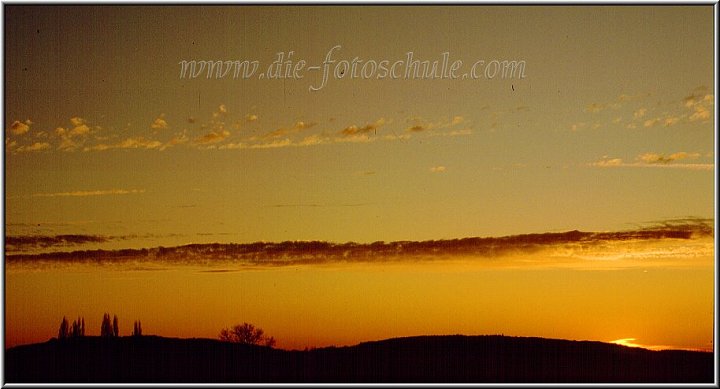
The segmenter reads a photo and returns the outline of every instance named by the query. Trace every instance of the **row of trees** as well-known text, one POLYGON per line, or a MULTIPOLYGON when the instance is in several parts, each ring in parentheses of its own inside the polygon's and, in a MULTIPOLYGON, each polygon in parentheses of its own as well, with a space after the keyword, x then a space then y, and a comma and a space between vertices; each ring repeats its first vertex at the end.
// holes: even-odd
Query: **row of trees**
MULTIPOLYGON (((221 330, 219 336, 220 341, 253 345, 263 345, 269 347, 274 347, 276 343, 274 337, 265 335, 264 330, 249 323, 245 323, 221 330)), ((85 323, 84 318, 79 317, 70 325, 66 317, 62 318, 58 334, 58 339, 65 339, 73 337, 81 337, 85 336, 85 323)), ((100 337, 119 337, 119 321, 115 314, 111 321, 109 313, 105 313, 101 324, 100 337)), ((140 320, 134 322, 132 336, 142 336, 142 326, 140 320)))
POLYGON ((79 337, 85 335, 85 325, 84 318, 77 317, 79 318, 77 320, 73 321, 72 326, 70 326, 66 317, 63 317, 59 330, 58 337, 59 339, 63 339, 71 337, 79 337))
MULTIPOLYGON (((70 325, 66 317, 63 317, 58 332, 58 339, 65 339, 73 337, 81 337, 85 336, 85 323, 84 318, 79 317, 70 325)), ((112 322, 109 314, 105 313, 101 324, 100 337, 119 337, 119 324, 117 316, 113 315, 112 322)), ((142 327, 140 321, 135 321, 132 336, 142 336, 142 327)))

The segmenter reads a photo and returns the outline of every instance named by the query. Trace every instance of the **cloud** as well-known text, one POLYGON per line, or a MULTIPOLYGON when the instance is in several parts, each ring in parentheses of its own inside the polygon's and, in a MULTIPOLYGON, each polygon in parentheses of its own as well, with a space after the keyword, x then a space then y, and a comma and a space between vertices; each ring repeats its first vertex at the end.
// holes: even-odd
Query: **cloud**
POLYGON ((465 136, 470 135, 472 134, 472 130, 467 128, 466 129, 456 130, 451 131, 446 135, 450 136, 465 136))
POLYGON ((365 135, 376 131, 385 124, 385 118, 380 118, 374 122, 361 127, 354 125, 347 127, 339 132, 344 136, 349 137, 359 135, 365 135))
POLYGON ((115 195, 138 194, 146 192, 144 189, 111 189, 109 190, 103 190, 81 191, 64 192, 46 193, 40 193, 32 194, 31 197, 77 197, 98 196, 115 195))
POLYGON ((13 134, 18 135, 22 135, 26 133, 30 130, 30 126, 32 123, 29 118, 25 122, 21 122, 17 120, 14 121, 10 126, 10 130, 13 134))
POLYGON ((5 143, 6 147, 6 151, 9 152, 16 146, 17 146, 17 141, 11 140, 8 138, 6 138, 5 143))
POLYGON ((667 116, 667 117, 663 119, 663 125, 667 127, 671 126, 679 122, 680 121, 680 117, 672 116, 667 116))
POLYGON ((167 142, 159 148, 162 151, 170 147, 178 145, 187 143, 189 139, 185 131, 181 133, 177 134, 167 142))
POLYGON ((36 142, 31 145, 27 146, 21 146, 16 149, 16 152, 30 152, 46 150, 51 148, 50 144, 46 142, 36 142))
POLYGON ((676 152, 666 157, 661 154, 649 152, 638 155, 635 159, 637 162, 626 163, 620 158, 611 158, 604 156, 601 160, 591 163, 590 166, 605 168, 630 167, 651 168, 668 168, 694 170, 714 170, 714 164, 694 163, 676 163, 676 161, 687 159, 695 159, 699 157, 699 153, 676 152))
POLYGON ((70 120, 71 124, 76 127, 81 125, 85 124, 85 120, 83 118, 77 117, 71 117, 70 120))
MULTIPOLYGON (((444 240, 361 243, 336 243, 321 241, 309 241, 263 242, 243 244, 212 244, 212 251, 210 245, 198 244, 156 249, 128 249, 120 251, 101 250, 90 252, 49 253, 30 255, 10 255, 5 258, 10 263, 15 261, 54 260, 95 261, 99 258, 134 261, 139 259, 191 261, 232 258, 237 264, 279 266, 302 264, 321 264, 336 261, 346 261, 350 258, 360 261, 387 261, 390 257, 393 261, 435 259, 439 255, 470 258, 474 261, 494 259, 477 263, 497 266, 496 258, 503 257, 510 259, 517 258, 517 254, 538 254, 539 261, 526 261, 534 257, 524 256, 520 266, 574 266, 580 268, 595 269, 609 263, 617 268, 623 266, 661 266, 666 269, 671 264, 665 258, 677 258, 679 252, 686 256, 713 256, 714 244, 710 240, 714 234, 713 220, 685 218, 622 231, 608 232, 585 232, 576 230, 564 232, 539 233, 493 237, 476 237, 444 240), (651 260, 663 259, 660 264, 651 260), (648 259, 638 263, 637 258, 648 259)), ((326 204, 316 203, 279 203, 268 206, 275 208, 357 207, 371 205, 367 203, 326 204)), ((93 242, 111 238, 82 236, 78 238, 56 237, 43 238, 51 244, 63 241, 93 242)), ((12 237, 8 243, 21 244, 24 238, 12 237)), ((25 238, 27 242, 34 243, 43 239, 25 238)), ((507 262, 503 266, 513 266, 515 262, 507 262)), ((677 266, 688 266, 687 260, 677 266)))
POLYGON ((259 118, 259 116, 255 114, 248 114, 245 116, 245 120, 249 122, 254 122, 258 120, 259 118))
POLYGON ((225 105, 223 104, 222 104, 218 107, 217 111, 213 112, 212 115, 213 118, 217 118, 221 116, 222 115, 226 115, 227 113, 227 109, 225 105))
POLYGON ((623 161, 619 158, 614 158, 612 159, 605 157, 599 161, 595 162, 592 164, 593 166, 604 167, 614 167, 621 166, 623 165, 623 161))
POLYGON ((239 142, 240 143, 230 143, 224 144, 218 147, 219 150, 223 150, 242 149, 247 148, 247 145, 243 143, 239 142))
POLYGON ((635 111, 634 110, 633 116, 635 119, 639 119, 645 116, 647 109, 645 108, 641 108, 635 111))
POLYGON ((694 111, 690 116, 689 119, 692 122, 702 120, 704 121, 710 119, 711 114, 709 110, 705 107, 701 105, 697 105, 693 107, 694 111))
POLYGON ((314 134, 306 137, 301 140, 298 144, 298 146, 312 146, 329 143, 330 142, 330 138, 329 137, 318 134, 314 134))
POLYGON ((128 138, 118 143, 114 144, 98 144, 93 146, 85 147, 83 151, 104 151, 114 149, 161 149, 165 146, 162 142, 155 140, 150 140, 143 137, 135 137, 131 138, 128 138))
POLYGON ((433 173, 443 173, 447 170, 445 166, 435 166, 428 169, 433 173))
POLYGON ((649 119, 645 121, 644 120, 643 125, 644 127, 648 128, 652 127, 659 122, 659 119, 649 119))
POLYGON ((162 114, 158 117, 151 123, 150 128, 152 129, 159 130, 168 128, 168 124, 166 120, 164 118, 164 114, 162 114))
POLYGON ((81 125, 76 126, 69 131, 69 136, 71 137, 82 136, 86 135, 90 133, 90 129, 87 125, 83 124, 79 124, 81 125))
POLYGON ((638 156, 637 159, 642 161, 646 163, 657 163, 666 164, 671 162, 688 158, 694 159, 698 158, 701 154, 697 153, 678 152, 670 155, 671 156, 666 157, 660 154, 654 153, 645 153, 638 156))
POLYGON ((5 239, 5 249, 8 251, 25 251, 30 250, 45 249, 50 247, 79 245, 91 243, 104 243, 109 241, 113 238, 109 237, 96 235, 57 235, 53 236, 37 235, 28 235, 26 236, 7 236, 5 239))
POLYGON ((220 142, 230 136, 230 132, 223 129, 218 131, 213 131, 198 138, 193 141, 197 144, 201 144, 205 145, 208 144, 212 144, 220 142))
POLYGON ((597 113, 605 109, 607 107, 603 104, 593 103, 587 106, 586 106, 585 110, 586 112, 597 113))
MULTIPOLYGON (((82 146, 85 142, 88 136, 92 131, 88 125, 86 120, 80 117, 73 117, 69 119, 72 127, 68 129, 61 127, 57 127, 54 132, 60 139, 57 149, 65 151, 73 151, 82 146)), ((101 127, 95 127, 99 129, 101 127)))
POLYGON ((275 138, 285 136, 303 131, 313 127, 318 123, 310 122, 299 121, 295 123, 289 128, 283 128, 277 129, 269 133, 264 136, 266 138, 275 138))
POLYGON ((278 148, 291 146, 292 144, 291 140, 286 138, 287 139, 281 140, 277 140, 270 143, 265 143, 255 144, 248 146, 248 148, 255 149, 259 149, 278 148))
POLYGON ((571 131, 575 132, 585 127, 586 125, 586 123, 582 122, 580 123, 572 124, 571 127, 571 131))
POLYGON ((686 107, 691 107, 699 103, 703 102, 707 100, 713 100, 713 95, 707 94, 708 87, 703 86, 699 86, 694 89, 690 94, 683 99, 683 102, 686 107))
POLYGON ((693 112, 689 117, 689 122, 704 121, 702 122, 709 120, 712 116, 710 111, 714 106, 714 95, 706 93, 707 92, 707 88, 703 86, 696 88, 691 94, 683 99, 684 106, 693 112))
POLYGON ((461 116, 454 116, 451 122, 451 126, 454 126, 462 123, 466 120, 461 116))
POLYGON ((374 142, 380 138, 375 136, 370 136, 367 134, 356 134, 358 135, 345 136, 333 139, 335 143, 369 143, 374 142))

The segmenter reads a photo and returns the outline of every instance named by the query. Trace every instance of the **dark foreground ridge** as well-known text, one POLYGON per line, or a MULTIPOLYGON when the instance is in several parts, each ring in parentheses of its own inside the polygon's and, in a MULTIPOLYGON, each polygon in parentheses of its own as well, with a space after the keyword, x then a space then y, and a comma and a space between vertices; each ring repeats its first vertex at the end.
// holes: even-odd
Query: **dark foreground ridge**
POLYGON ((228 343, 210 339, 180 339, 151 336, 114 338, 84 337, 16 347, 7 350, 5 356, 5 377, 7 383, 89 382, 96 383, 225 383, 238 382, 323 383, 385 383, 456 382, 479 383, 713 383, 713 354, 708 352, 676 351, 653 351, 598 342, 498 336, 466 336, 457 335, 400 338, 364 343, 349 347, 333 347, 304 351, 288 351, 248 345, 228 343))

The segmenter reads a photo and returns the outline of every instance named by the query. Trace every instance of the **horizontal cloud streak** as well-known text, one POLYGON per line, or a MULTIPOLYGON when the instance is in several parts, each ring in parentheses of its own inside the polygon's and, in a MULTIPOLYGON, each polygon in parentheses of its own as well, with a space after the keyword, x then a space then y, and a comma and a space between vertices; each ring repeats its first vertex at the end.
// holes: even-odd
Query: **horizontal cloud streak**
POLYGON ((714 170, 714 164, 710 163, 677 163, 677 161, 692 159, 696 159, 700 157, 700 153, 689 153, 681 151, 665 156, 661 154, 649 152, 638 155, 635 162, 626 162, 620 158, 612 158, 605 156, 601 159, 590 164, 590 166, 605 168, 631 167, 640 168, 665 168, 695 170, 714 170))
POLYGON ((78 245, 90 243, 105 243, 111 240, 109 237, 96 235, 58 235, 54 236, 7 236, 5 239, 5 249, 8 251, 22 251, 30 249, 41 249, 58 246, 65 246, 78 245))
POLYGON ((80 191, 65 192, 49 193, 40 193, 32 194, 31 197, 76 197, 97 196, 114 195, 137 194, 143 193, 146 191, 143 189, 113 189, 109 190, 80 191))
MULTIPOLYGON (((584 256, 589 260, 605 259, 595 253, 604 253, 607 247, 630 244, 630 248, 645 241, 651 250, 647 252, 620 249, 626 258, 658 258, 658 248, 669 242, 684 241, 682 250, 668 249, 668 255, 694 256, 695 239, 712 237, 714 233, 712 220, 691 218, 666 221, 645 228, 616 232, 589 232, 573 231, 558 233, 544 233, 517 235, 501 237, 480 237, 446 240, 379 242, 364 244, 351 242, 341 243, 314 241, 259 242, 246 244, 194 244, 165 248, 79 251, 58 253, 7 255, 7 263, 26 263, 30 261, 78 262, 97 261, 117 262, 125 260, 140 261, 157 261, 181 264, 209 264, 231 261, 240 266, 278 266, 343 262, 365 262, 410 259, 475 258, 493 258, 546 253, 542 258, 580 258, 584 256)), ((19 245, 26 239, 30 239, 28 244, 52 244, 59 241, 69 241, 68 238, 43 238, 44 240, 14 237, 7 244, 19 245)), ((706 255, 706 247, 702 246, 698 255, 706 255)), ((94 238, 98 242, 107 238, 94 238)))

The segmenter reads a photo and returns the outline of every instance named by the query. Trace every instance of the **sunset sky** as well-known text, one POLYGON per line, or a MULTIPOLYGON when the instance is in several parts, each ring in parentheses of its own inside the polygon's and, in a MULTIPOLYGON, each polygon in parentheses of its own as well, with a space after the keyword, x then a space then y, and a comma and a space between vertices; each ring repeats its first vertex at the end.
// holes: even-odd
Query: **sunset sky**
MULTIPOLYGON (((336 242, 413 241, 557 232, 637 230, 669 221, 714 224, 715 114, 712 5, 620 7, 391 6, 18 6, 4 4, 5 232, 9 254, 101 248, 106 249, 167 247, 191 243, 317 240, 336 242), (341 61, 392 64, 409 59, 458 63, 457 78, 409 79, 402 77, 354 77, 336 67, 341 61), (258 72, 252 78, 182 77, 181 61, 259 61, 258 72), (466 77, 476 61, 523 61, 523 77, 487 77, 466 77), (298 78, 273 79, 265 72, 281 52, 306 66, 298 78), (330 55, 330 74, 324 82, 324 63, 330 55)), ((236 325, 238 300, 244 317, 277 336, 281 347, 305 347, 428 333, 493 333, 597 340, 662 347, 712 349, 714 241, 712 230, 696 240, 598 241, 592 252, 551 245, 530 257, 503 257, 495 271, 476 263, 448 267, 426 264, 285 267, 261 271, 231 271, 215 274, 202 269, 169 270, 156 263, 89 270, 83 267, 57 273, 7 264, 6 315, 10 345, 41 341, 56 334, 60 317, 80 313, 96 328, 104 309, 121 314, 124 324, 141 317, 144 327, 162 335, 215 337, 220 326, 236 325), (517 268, 538 262, 537 268, 517 268)))
POLYGON ((336 241, 415 240, 567 230, 615 230, 643 222, 688 216, 713 216, 714 119, 712 7, 127 7, 5 7, 5 60, 6 234, 13 235, 95 234, 133 236, 122 244, 141 247, 199 242, 238 242, 318 239, 336 241), (281 52, 294 51, 293 58, 318 67, 336 44, 333 60, 404 60, 410 51, 419 60, 462 60, 464 73, 478 60, 526 60, 524 79, 332 79, 319 91, 308 90, 322 81, 322 71, 306 71, 304 79, 180 79, 180 60, 258 60, 263 72, 281 52))

